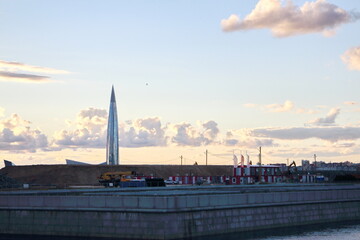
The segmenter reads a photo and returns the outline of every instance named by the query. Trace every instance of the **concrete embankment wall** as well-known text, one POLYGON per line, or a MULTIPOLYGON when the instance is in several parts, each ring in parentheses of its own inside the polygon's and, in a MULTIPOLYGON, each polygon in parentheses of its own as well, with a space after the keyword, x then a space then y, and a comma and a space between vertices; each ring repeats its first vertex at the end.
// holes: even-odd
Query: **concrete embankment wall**
POLYGON ((52 235, 104 237, 145 239, 168 239, 227 233, 287 226, 360 219, 360 186, 315 186, 304 187, 281 187, 273 186, 248 188, 250 187, 182 188, 161 190, 157 189, 126 192, 122 191, 103 192, 60 193, 45 195, 36 195, 6 194, 0 195, 0 233, 52 235))

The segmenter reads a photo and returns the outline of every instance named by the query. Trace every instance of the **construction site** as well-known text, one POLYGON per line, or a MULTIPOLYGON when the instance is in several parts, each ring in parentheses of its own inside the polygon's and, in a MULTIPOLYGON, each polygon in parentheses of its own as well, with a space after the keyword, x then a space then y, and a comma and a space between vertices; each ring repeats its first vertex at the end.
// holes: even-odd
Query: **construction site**
POLYGON ((135 171, 140 176, 148 176, 167 179, 171 176, 231 176, 233 173, 233 166, 215 166, 185 165, 181 166, 177 165, 96 165, 33 165, 29 166, 13 166, 0 169, 0 176, 3 176, 2 186, 7 180, 8 184, 25 184, 54 187, 59 188, 65 188, 71 186, 81 185, 94 186, 99 185, 98 178, 102 173, 109 172, 118 172, 135 171))
POLYGON ((360 174, 357 172, 335 171, 299 171, 292 163, 288 166, 256 165, 247 166, 217 165, 111 165, 39 165, 17 166, 8 166, 0 169, 0 188, 4 189, 9 188, 20 188, 24 186, 35 188, 51 188, 88 187, 100 187, 99 178, 102 174, 107 173, 132 172, 137 179, 145 178, 161 178, 165 180, 172 180, 177 183, 194 185, 201 180, 205 184, 218 184, 228 185, 233 184, 237 185, 263 183, 277 183, 284 182, 293 183, 354 182, 358 182, 360 174))

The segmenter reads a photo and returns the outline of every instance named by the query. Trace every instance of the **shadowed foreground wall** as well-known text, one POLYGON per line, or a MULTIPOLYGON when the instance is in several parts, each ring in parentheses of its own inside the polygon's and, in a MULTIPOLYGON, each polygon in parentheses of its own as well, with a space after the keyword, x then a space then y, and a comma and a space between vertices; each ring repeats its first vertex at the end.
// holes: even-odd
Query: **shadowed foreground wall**
POLYGON ((125 191, 118 190, 109 192, 105 190, 86 192, 54 192, 49 193, 39 192, 35 195, 9 194, 4 193, 0 197, 0 233, 52 235, 106 237, 144 239, 168 239, 236 232, 277 227, 302 225, 307 224, 360 219, 360 187, 351 185, 319 186, 314 185, 297 187, 278 186, 258 187, 232 187, 172 188, 147 190, 142 189, 125 191))

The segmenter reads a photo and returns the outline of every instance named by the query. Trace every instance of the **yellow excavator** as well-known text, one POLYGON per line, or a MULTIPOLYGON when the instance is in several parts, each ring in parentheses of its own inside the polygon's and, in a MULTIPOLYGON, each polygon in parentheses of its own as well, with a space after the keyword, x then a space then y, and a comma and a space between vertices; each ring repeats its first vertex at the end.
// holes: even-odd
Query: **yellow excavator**
POLYGON ((98 176, 99 183, 105 186, 106 187, 112 186, 116 187, 121 185, 121 182, 128 182, 133 180, 134 179, 135 179, 136 172, 134 171, 126 171, 122 172, 106 172, 101 174, 99 178, 98 176))

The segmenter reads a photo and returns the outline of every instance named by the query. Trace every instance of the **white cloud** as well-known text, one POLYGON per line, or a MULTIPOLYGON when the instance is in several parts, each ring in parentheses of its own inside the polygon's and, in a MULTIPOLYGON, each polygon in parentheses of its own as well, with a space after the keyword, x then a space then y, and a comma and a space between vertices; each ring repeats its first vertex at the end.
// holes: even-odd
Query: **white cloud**
POLYGON ((293 110, 294 106, 293 102, 292 102, 288 100, 283 104, 272 104, 264 106, 269 110, 267 111, 274 112, 288 112, 292 110, 293 110))
POLYGON ((25 64, 17 62, 11 62, 0 60, 0 81, 17 82, 37 83, 41 83, 50 82, 51 78, 48 76, 33 74, 34 73, 58 74, 65 74, 69 72, 63 70, 59 70, 50 68, 35 66, 25 64))
POLYGON ((91 132, 98 133, 102 131, 104 127, 107 123, 107 111, 104 109, 89 108, 85 110, 81 110, 77 117, 76 123, 79 128, 84 128, 91 129, 91 132))
POLYGON ((286 112, 290 112, 298 114, 313 114, 317 112, 317 111, 309 109, 303 108, 295 107, 295 105, 292 101, 288 100, 287 100, 282 104, 278 104, 278 103, 263 105, 258 104, 250 103, 243 104, 244 107, 249 108, 256 108, 265 111, 276 113, 286 112))
POLYGON ((166 146, 167 137, 165 135, 166 125, 164 128, 161 123, 160 118, 156 117, 152 117, 154 118, 137 119, 133 121, 128 121, 120 126, 120 145, 124 147, 139 147, 160 146, 166 146))
POLYGON ((17 114, 13 114, 10 118, 6 119, 0 121, 0 150, 13 151, 21 151, 34 152, 39 149, 45 149, 48 145, 48 141, 46 136, 40 130, 36 129, 30 129, 31 122, 24 120, 17 114))
POLYGON ((4 115, 5 109, 0 107, 0 117, 3 117, 4 115))
POLYGON ((203 134, 206 139, 215 140, 219 132, 218 125, 216 122, 211 120, 212 121, 208 121, 202 124, 202 126, 205 130, 203 134))
POLYGON ((107 113, 104 109, 89 108, 81 111, 77 116, 76 120, 73 124, 76 130, 61 130, 55 133, 53 137, 53 143, 54 147, 67 148, 77 148, 81 147, 86 148, 100 148, 105 147, 106 141, 106 135, 107 113))
POLYGON ((360 70, 360 46, 358 47, 354 47, 346 51, 341 57, 342 60, 347 66, 350 70, 360 70))
POLYGON ((232 31, 248 30, 253 29, 270 29, 275 37, 286 37, 294 35, 313 33, 321 32, 326 36, 330 36, 334 34, 334 29, 342 24, 348 23, 358 18, 357 14, 346 11, 333 4, 328 3, 326 0, 318 0, 314 2, 306 2, 302 7, 295 6, 291 0, 286 1, 284 5, 281 0, 260 0, 250 14, 247 15, 243 20, 234 14, 227 19, 223 19, 221 22, 222 29, 229 32, 232 31))
POLYGON ((218 127, 216 121, 209 121, 202 123, 200 122, 198 127, 195 127, 188 123, 170 124, 162 126, 160 118, 156 117, 151 118, 139 119, 133 121, 128 121, 120 127, 120 144, 125 147, 135 147, 158 146, 166 146, 170 144, 173 144, 181 146, 198 146, 211 144, 215 144, 219 133, 218 127))
POLYGON ((171 142, 177 145, 184 146, 198 146, 205 145, 214 144, 219 132, 216 121, 208 121, 200 124, 200 127, 194 127, 189 123, 185 123, 175 124, 171 126, 172 131, 174 132, 174 136, 171 138, 171 142))
POLYGON ((340 109, 338 108, 332 108, 326 116, 327 117, 322 118, 318 118, 313 120, 309 122, 309 124, 319 126, 331 126, 335 124, 335 120, 338 115, 339 115, 340 111, 340 109))
POLYGON ((50 74, 65 74, 69 73, 68 71, 55 69, 51 68, 35 66, 25 64, 17 62, 12 62, 0 60, 0 70, 4 71, 15 72, 21 71, 34 72, 50 74))
POLYGON ((175 132, 175 136, 173 137, 172 138, 172 142, 178 145, 183 146, 187 146, 185 145, 192 146, 197 146, 204 145, 209 141, 205 141, 204 137, 200 134, 198 130, 188 123, 179 123, 181 124, 176 124, 172 127, 175 132))

